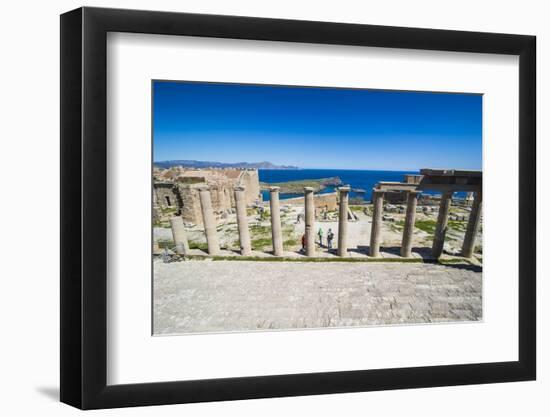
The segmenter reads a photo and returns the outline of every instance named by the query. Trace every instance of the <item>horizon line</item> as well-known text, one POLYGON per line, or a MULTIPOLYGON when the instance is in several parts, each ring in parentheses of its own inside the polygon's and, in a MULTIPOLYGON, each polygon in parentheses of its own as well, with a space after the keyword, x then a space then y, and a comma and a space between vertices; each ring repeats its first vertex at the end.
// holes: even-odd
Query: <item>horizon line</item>
MULTIPOLYGON (((394 171, 398 172, 411 171, 419 171, 427 168, 407 169, 385 169, 363 168, 346 168, 324 167, 301 167, 296 165, 283 163, 275 163, 266 160, 250 162, 245 161, 229 162, 225 162, 213 160, 205 161, 206 160, 184 159, 167 159, 154 161, 153 164, 157 164, 181 161, 189 161, 201 163, 208 163, 227 164, 238 165, 239 163, 246 164, 250 164, 269 163, 276 166, 283 167, 292 167, 297 169, 281 169, 284 170, 295 170, 314 169, 337 170, 346 170, 350 171, 354 170, 379 171, 394 171)), ((210 168, 208 166, 199 167, 188 166, 189 168, 210 168)), ((275 170, 279 168, 267 168, 268 170, 275 170)), ((225 168, 223 167, 216 167, 212 166, 211 168, 225 168)), ((265 168, 255 168, 258 169, 262 169, 266 170, 265 168)), ((183 164, 179 166, 185 167, 183 164)))
MULTIPOLYGON (((377 171, 400 172, 404 172, 413 171, 418 172, 423 169, 442 169, 467 170, 482 170, 482 168, 448 168, 434 167, 410 168, 406 169, 402 168, 396 169, 378 168, 380 169, 372 168, 353 168, 315 167, 302 167, 290 164, 279 164, 268 161, 248 162, 244 161, 234 162, 207 161, 188 159, 171 159, 169 160, 154 161, 151 163, 156 164, 177 161, 192 161, 202 163, 209 162, 223 164, 231 164, 236 165, 240 163, 247 164, 253 164, 266 162, 281 167, 294 167, 292 168, 252 168, 259 170, 283 170, 287 171, 296 170, 332 170, 355 171, 377 171)), ((212 168, 220 169, 218 168, 232 168, 236 169, 240 167, 227 167, 205 166, 200 167, 192 166, 178 165, 187 168, 205 169, 212 168)))
MULTIPOLYGON (((413 171, 418 172, 422 169, 432 169, 430 168, 406 169, 387 169, 365 168, 337 168, 315 167, 299 167, 291 165, 286 165, 296 167, 292 169, 284 168, 247 168, 252 169, 270 171, 278 170, 285 171, 315 170, 329 170, 352 171, 376 171, 399 172, 404 172, 413 171)), ((180 166, 185 168, 204 169, 238 169, 238 166, 234 167, 227 167, 205 166, 198 167, 194 166, 174 165, 175 166, 180 166)), ((169 161, 154 161, 153 164, 167 162, 169 161)))

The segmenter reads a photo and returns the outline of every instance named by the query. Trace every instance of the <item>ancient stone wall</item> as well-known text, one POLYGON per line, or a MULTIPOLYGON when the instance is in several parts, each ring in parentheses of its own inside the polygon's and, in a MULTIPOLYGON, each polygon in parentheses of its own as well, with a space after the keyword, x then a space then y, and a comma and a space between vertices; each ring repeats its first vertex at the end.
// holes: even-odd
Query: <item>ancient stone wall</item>
POLYGON ((182 204, 181 209, 180 207, 181 216, 186 223, 202 224, 201 208, 200 206, 199 195, 197 187, 190 185, 179 185, 178 189, 182 204))
POLYGON ((170 183, 155 183, 154 188, 154 202, 159 206, 163 208, 173 208, 178 209, 178 197, 174 189, 174 184, 170 183))
POLYGON ((215 183, 217 184, 209 186, 211 195, 212 206, 215 213, 220 213, 224 211, 232 209, 234 205, 234 197, 233 188, 235 184, 232 180, 225 180, 215 183))
MULTIPOLYGON (((334 193, 318 194, 314 194, 314 201, 316 216, 321 212, 325 210, 334 211, 338 209, 338 203, 337 194, 335 191, 334 193)), ((281 205, 287 205, 285 204, 296 205, 304 205, 304 197, 296 197, 298 198, 293 198, 281 200, 281 205)))
POLYGON ((154 174, 154 204, 163 207, 172 207, 177 209, 177 213, 181 215, 185 223, 202 224, 202 218, 198 188, 206 186, 209 188, 214 214, 221 215, 235 208, 234 186, 240 185, 245 187, 245 199, 247 205, 252 205, 261 200, 258 174, 257 170, 225 169, 186 169, 179 167, 166 170, 157 170, 154 174))
POLYGON ((245 197, 247 205, 251 205, 256 203, 257 201, 261 201, 259 179, 258 170, 244 170, 240 172, 239 185, 245 186, 245 197))

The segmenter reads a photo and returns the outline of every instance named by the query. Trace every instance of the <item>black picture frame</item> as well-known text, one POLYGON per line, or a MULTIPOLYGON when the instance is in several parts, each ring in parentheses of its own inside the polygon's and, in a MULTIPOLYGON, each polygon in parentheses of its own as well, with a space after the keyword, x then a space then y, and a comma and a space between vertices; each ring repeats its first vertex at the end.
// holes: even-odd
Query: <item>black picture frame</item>
POLYGON ((536 376, 536 121, 536 38, 532 36, 273 19, 84 7, 61 15, 61 330, 61 401, 82 409, 89 409, 337 393, 534 380, 536 376), (519 62, 519 361, 504 362, 301 374, 264 376, 107 386, 107 303, 107 180, 106 42, 108 32, 120 32, 345 45, 518 55, 519 62))

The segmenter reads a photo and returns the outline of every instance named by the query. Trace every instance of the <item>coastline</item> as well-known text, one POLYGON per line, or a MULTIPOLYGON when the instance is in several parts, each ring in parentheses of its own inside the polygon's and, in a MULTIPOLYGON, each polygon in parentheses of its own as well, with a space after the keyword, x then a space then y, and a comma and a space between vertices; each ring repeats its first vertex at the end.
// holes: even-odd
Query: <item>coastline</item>
MULTIPOLYGON (((404 175, 413 174, 418 174, 419 171, 398 171, 374 170, 319 169, 279 170, 271 169, 265 170, 259 168, 258 173, 260 182, 266 187, 273 185, 282 186, 280 197, 283 200, 299 197, 303 194, 303 185, 301 186, 300 182, 313 182, 337 178, 341 181, 337 184, 326 184, 321 187, 317 187, 315 192, 321 194, 334 193, 339 185, 348 185, 351 187, 350 198, 358 199, 366 201, 370 201, 373 187, 377 183, 383 181, 394 181, 398 182, 403 180, 404 175), (290 185, 296 185, 295 191, 291 192, 284 187, 290 183, 295 183, 290 185)), ((262 195, 263 201, 269 201, 269 192, 266 188, 262 188, 262 195)))

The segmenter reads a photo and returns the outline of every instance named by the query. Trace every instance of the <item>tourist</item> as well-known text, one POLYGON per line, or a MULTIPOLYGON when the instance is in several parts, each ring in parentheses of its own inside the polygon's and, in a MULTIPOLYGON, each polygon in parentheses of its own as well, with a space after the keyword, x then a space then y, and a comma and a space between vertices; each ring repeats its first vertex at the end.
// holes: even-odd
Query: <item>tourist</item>
POLYGON ((302 251, 305 252, 306 246, 306 237, 305 232, 302 236, 301 240, 302 246, 302 251))
POLYGON ((323 238, 323 232, 321 228, 319 228, 318 234, 319 240, 319 244, 322 248, 323 244, 322 242, 323 238))
POLYGON ((329 228, 327 235, 327 243, 328 249, 332 249, 332 243, 334 236, 334 235, 331 229, 329 228))

